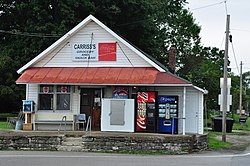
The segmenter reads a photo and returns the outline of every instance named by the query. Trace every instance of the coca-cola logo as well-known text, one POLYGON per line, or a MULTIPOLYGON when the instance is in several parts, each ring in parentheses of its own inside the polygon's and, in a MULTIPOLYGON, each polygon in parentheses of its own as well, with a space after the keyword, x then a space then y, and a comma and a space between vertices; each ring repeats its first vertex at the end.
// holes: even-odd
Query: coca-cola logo
POLYGON ((145 103, 148 101, 148 93, 146 92, 139 92, 138 95, 138 102, 145 103))
POLYGON ((146 117, 143 115, 138 115, 137 118, 137 125, 140 129, 145 130, 146 128, 146 117))

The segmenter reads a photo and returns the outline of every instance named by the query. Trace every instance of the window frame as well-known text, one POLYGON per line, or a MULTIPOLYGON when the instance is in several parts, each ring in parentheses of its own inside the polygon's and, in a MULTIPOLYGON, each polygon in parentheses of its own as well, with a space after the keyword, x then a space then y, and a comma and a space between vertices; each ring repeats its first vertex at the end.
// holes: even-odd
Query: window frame
POLYGON ((73 90, 73 86, 69 85, 52 85, 40 84, 38 88, 38 107, 37 111, 42 112, 60 112, 58 113, 65 112, 72 112, 72 102, 73 90), (53 96, 53 109, 49 110, 46 110, 40 109, 40 95, 42 94, 52 94, 53 96), (57 109, 57 95, 60 94, 58 95, 62 94, 66 94, 70 95, 69 100, 69 109, 65 110, 59 109, 57 109), (65 86, 69 87, 69 89, 70 91, 65 93, 59 92, 57 92, 57 87, 59 87, 60 86, 65 86), (41 88, 44 86, 52 86, 53 91, 52 92, 44 93, 41 91, 41 88))

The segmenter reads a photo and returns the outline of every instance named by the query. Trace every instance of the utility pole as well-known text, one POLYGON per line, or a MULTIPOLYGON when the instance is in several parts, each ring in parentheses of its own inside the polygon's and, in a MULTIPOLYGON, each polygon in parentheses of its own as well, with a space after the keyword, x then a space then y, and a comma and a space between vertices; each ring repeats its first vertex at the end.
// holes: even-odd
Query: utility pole
POLYGON ((226 28, 226 33, 225 46, 224 63, 224 73, 223 90, 223 94, 222 99, 223 97, 222 104, 223 111, 222 124, 222 141, 225 142, 226 142, 226 116, 227 108, 228 102, 227 104, 228 90, 227 84, 228 73, 227 69, 228 63, 228 50, 229 34, 230 17, 230 15, 227 15, 226 28))
POLYGON ((240 67, 240 98, 239 105, 240 117, 242 117, 242 62, 241 60, 240 67))

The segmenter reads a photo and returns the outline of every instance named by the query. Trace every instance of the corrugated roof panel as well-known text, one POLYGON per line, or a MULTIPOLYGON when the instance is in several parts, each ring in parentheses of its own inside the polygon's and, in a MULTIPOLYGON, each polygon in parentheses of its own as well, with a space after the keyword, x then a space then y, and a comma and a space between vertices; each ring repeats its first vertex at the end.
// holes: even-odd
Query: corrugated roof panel
POLYGON ((49 72, 48 68, 39 68, 39 69, 28 82, 33 83, 39 83, 43 82, 43 80, 48 73, 49 72))
POLYGON ((24 75, 23 73, 18 79, 16 82, 18 83, 19 82, 25 82, 26 83, 30 81, 30 80, 36 73, 37 72, 39 71, 39 68, 33 68, 26 70, 24 75))
POLYGON ((77 83, 81 81, 82 74, 83 76, 85 71, 86 71, 86 68, 74 68, 73 72, 72 72, 67 81, 67 83, 77 83))
POLYGON ((109 72, 106 76, 105 81, 106 84, 112 84, 116 83, 121 71, 122 71, 122 68, 110 68, 109 72))
POLYGON ((156 78, 158 71, 153 68, 147 68, 146 71, 143 76, 144 82, 143 80, 144 84, 153 84, 156 78))
POLYGON ((120 73, 116 82, 116 84, 131 84, 132 82, 131 78, 130 80, 131 75, 133 72, 134 68, 122 68, 121 72, 120 73))
POLYGON ((174 76, 170 74, 166 73, 159 73, 161 72, 157 73, 157 78, 156 76, 155 84, 167 84, 165 83, 170 84, 190 84, 189 82, 177 77, 178 76, 174 76))
POLYGON ((84 74, 86 75, 85 82, 83 83, 91 83, 89 84, 94 83, 94 80, 93 80, 97 71, 100 69, 98 68, 87 68, 84 74))
POLYGON ((86 79, 87 75, 86 72, 87 74, 87 68, 83 68, 81 69, 85 69, 84 70, 78 80, 78 83, 84 83, 86 79))
POLYGON ((134 69, 132 74, 131 75, 130 79, 134 81, 132 82, 135 84, 141 84, 142 81, 143 83, 143 77, 145 73, 147 68, 138 68, 134 69))
POLYGON ((46 75, 42 81, 43 82, 49 82, 53 83, 58 80, 57 79, 57 78, 59 74, 62 70, 62 68, 54 68, 52 69, 48 69, 49 71, 46 75))
POLYGON ((73 72, 74 68, 63 68, 59 74, 58 75, 55 83, 69 83, 67 81, 69 77, 70 77, 72 72, 73 72))
POLYGON ((99 84, 105 83, 106 81, 106 77, 109 72, 110 68, 99 68, 97 72, 95 73, 94 78, 92 81, 92 83, 99 84))
POLYGON ((65 83, 70 84, 70 83, 75 84, 114 84, 112 85, 121 84, 163 84, 190 84, 189 82, 174 75, 167 73, 160 72, 154 68, 122 68, 81 68, 35 68, 27 69, 19 78, 16 82, 19 83, 56 83, 61 84, 65 83))

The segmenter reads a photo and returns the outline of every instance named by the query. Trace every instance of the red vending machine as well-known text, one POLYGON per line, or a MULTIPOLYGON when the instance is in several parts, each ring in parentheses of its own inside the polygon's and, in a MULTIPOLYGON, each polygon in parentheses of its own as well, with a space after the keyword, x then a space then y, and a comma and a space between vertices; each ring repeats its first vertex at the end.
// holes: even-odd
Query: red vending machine
POLYGON ((137 103, 136 122, 136 131, 153 132, 157 131, 156 130, 156 109, 156 105, 155 101, 156 97, 156 93, 154 92, 138 92, 137 99, 137 103))

